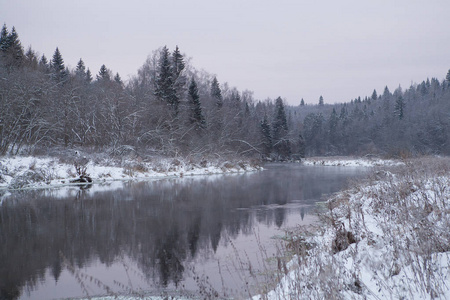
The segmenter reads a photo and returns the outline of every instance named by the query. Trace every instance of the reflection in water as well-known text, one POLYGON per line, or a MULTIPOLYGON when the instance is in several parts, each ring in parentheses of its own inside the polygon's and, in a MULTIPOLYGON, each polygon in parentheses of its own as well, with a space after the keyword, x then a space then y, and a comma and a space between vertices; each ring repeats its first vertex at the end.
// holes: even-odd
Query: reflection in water
MULTIPOLYGON (((89 189, 66 189, 69 196, 61 197, 62 190, 34 191, 17 193, 4 200, 0 208, 0 299, 15 299, 27 296, 26 290, 33 299, 34 290, 44 286, 57 284, 67 264, 81 270, 96 264, 112 267, 125 257, 135 264, 146 280, 158 287, 176 287, 185 282, 187 265, 215 254, 223 237, 232 240, 252 235, 255 227, 264 228, 282 227, 286 221, 286 215, 294 210, 299 223, 308 213, 308 206, 319 200, 322 194, 334 192, 342 188, 347 178, 362 172, 363 170, 319 167, 307 167, 291 164, 273 164, 267 166, 265 171, 240 175, 217 175, 205 177, 191 177, 145 182, 135 182, 121 183, 121 189, 99 191, 95 186, 89 189)), ((82 296, 83 292, 77 291, 73 296, 82 296)), ((57 296, 45 295, 49 298, 57 296)))

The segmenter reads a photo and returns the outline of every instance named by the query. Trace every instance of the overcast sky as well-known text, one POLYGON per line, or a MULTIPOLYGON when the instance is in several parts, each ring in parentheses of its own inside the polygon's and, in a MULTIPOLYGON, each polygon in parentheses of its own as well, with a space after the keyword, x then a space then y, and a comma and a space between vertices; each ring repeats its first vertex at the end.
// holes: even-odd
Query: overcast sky
POLYGON ((250 89, 258 99, 282 97, 290 104, 299 105, 301 98, 314 105, 322 94, 326 103, 345 102, 359 96, 370 96, 374 88, 380 94, 386 84, 392 92, 400 85, 407 89, 412 82, 420 82, 428 77, 443 79, 450 68, 450 0, 378 0, 368 1, 326 0, 298 1, 234 0, 223 1, 205 0, 141 0, 44 0, 0 0, 0 21, 10 29, 15 26, 24 47, 31 45, 34 50, 50 58, 58 46, 66 65, 73 68, 81 57, 95 75, 103 64, 126 80, 134 75, 154 49, 167 45, 172 51, 177 44, 181 51, 191 58, 193 66, 216 75, 220 83, 227 82, 241 90, 250 89))

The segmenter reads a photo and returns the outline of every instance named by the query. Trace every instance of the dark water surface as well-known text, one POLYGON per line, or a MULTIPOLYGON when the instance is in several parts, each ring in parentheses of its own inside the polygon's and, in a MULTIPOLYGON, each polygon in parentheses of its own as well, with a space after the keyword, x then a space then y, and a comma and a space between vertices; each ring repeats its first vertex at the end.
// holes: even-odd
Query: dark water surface
POLYGON ((298 164, 268 164, 263 171, 237 175, 222 175, 200 176, 141 182, 115 182, 109 186, 95 185, 88 189, 70 188, 21 192, 3 199, 0 209, 0 299, 53 299, 99 295, 110 291, 123 294, 132 291, 155 295, 167 293, 211 293, 211 287, 222 295, 245 295, 246 282, 252 285, 248 262, 252 264, 251 274, 257 269, 264 269, 264 257, 276 253, 274 236, 282 236, 285 228, 309 224, 315 221, 313 213, 315 203, 325 194, 333 193, 345 187, 348 179, 365 173, 365 168, 309 167, 298 164))

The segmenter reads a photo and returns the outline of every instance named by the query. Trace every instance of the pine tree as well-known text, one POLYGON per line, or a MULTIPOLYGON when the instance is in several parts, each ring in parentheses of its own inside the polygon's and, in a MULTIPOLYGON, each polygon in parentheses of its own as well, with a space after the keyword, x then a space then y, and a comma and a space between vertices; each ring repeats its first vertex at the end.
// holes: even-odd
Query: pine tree
POLYGON ((110 73, 109 71, 104 64, 103 64, 100 69, 98 75, 96 77, 97 81, 110 81, 110 73))
POLYGON ((117 72, 114 78, 114 81, 120 85, 124 84, 123 83, 121 78, 118 72, 117 72))
POLYGON ((218 108, 221 108, 223 105, 223 99, 220 87, 218 81, 216 77, 214 77, 211 84, 211 88, 210 93, 214 100, 215 98, 216 103, 215 103, 218 108))
POLYGON ((449 69, 447 74, 446 76, 446 80, 449 84, 450 82, 450 69, 449 69))
POLYGON ((20 62, 24 56, 24 51, 15 28, 16 27, 13 27, 11 32, 8 37, 9 47, 8 51, 13 59, 20 62))
POLYGON ((48 73, 49 71, 49 64, 47 59, 45 55, 43 54, 40 59, 39 62, 39 66, 40 70, 44 72, 44 73, 48 73))
POLYGON ((180 76, 182 71, 184 70, 185 66, 183 55, 180 52, 178 46, 176 46, 176 48, 173 53, 172 57, 173 65, 173 69, 174 77, 177 78, 180 76))
POLYGON ((302 134, 300 132, 299 136, 298 145, 298 154, 300 157, 301 158, 305 158, 306 154, 306 149, 305 140, 302 134))
POLYGON ((89 67, 86 72, 86 79, 88 83, 92 82, 93 79, 91 71, 90 72, 89 67))
POLYGON ((324 106, 324 100, 322 94, 319 98, 319 106, 324 106))
POLYGON ((383 93, 383 98, 385 98, 385 99, 390 97, 391 95, 391 94, 389 89, 386 85, 383 93))
POLYGON ((25 58, 26 64, 27 66, 33 69, 37 69, 38 65, 38 59, 34 50, 30 46, 25 54, 25 58))
POLYGON ((64 81, 67 75, 65 71, 65 68, 63 59, 58 47, 57 47, 53 55, 52 60, 50 64, 50 68, 52 73, 52 78, 58 82, 60 82, 64 81))
POLYGON ((205 119, 202 113, 202 110, 199 96, 198 92, 198 88, 196 82, 194 78, 192 78, 191 81, 189 88, 188 95, 190 107, 190 122, 193 124, 197 124, 198 128, 203 128, 205 125, 205 119))
POLYGON ((377 97, 377 93, 375 89, 374 90, 371 97, 372 100, 377 100, 378 96, 377 97))
POLYGON ((289 141, 287 138, 288 130, 287 119, 283 102, 281 98, 282 97, 278 97, 275 102, 275 116, 273 124, 273 140, 274 148, 278 154, 282 159, 288 158, 290 155, 290 146, 289 141))
POLYGON ((263 152, 266 157, 269 157, 272 150, 272 142, 271 127, 266 114, 265 114, 263 119, 260 124, 260 126, 262 137, 263 152))
POLYGON ((79 76, 81 78, 85 78, 86 74, 86 68, 84 63, 81 57, 77 64, 75 72, 77 76, 79 76))
POLYGON ((159 62, 158 69, 158 74, 156 79, 155 96, 161 101, 168 103, 173 109, 176 115, 178 113, 179 99, 177 95, 176 91, 174 87, 174 80, 172 71, 172 67, 170 62, 169 51, 166 46, 162 49, 159 62))
POLYGON ((0 49, 2 52, 6 52, 9 49, 10 45, 9 36, 9 32, 7 28, 6 24, 4 24, 1 31, 0 36, 0 49))
POLYGON ((303 98, 302 97, 300 104, 300 106, 305 106, 305 103, 303 98))
POLYGON ((397 97, 395 105, 395 112, 400 121, 401 120, 404 118, 404 111, 405 103, 403 98, 401 95, 397 97))
MULTIPOLYGON (((180 99, 184 98, 186 82, 186 78, 183 72, 185 68, 184 58, 179 49, 177 45, 176 48, 173 53, 172 56, 172 64, 173 88, 175 92, 175 95, 174 100, 176 97, 176 102, 180 99)), ((176 106, 178 107, 178 103, 176 106)))

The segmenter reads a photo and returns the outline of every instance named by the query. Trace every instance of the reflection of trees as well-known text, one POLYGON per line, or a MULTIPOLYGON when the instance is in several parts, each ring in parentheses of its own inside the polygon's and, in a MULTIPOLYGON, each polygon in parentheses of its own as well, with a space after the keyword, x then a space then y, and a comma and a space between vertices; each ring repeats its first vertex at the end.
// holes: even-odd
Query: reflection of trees
MULTIPOLYGON (((219 181, 200 177, 136 183, 125 189, 100 193, 82 191, 76 197, 61 199, 45 196, 39 191, 15 195, 4 202, 0 209, 0 299, 14 299, 19 297, 21 288, 26 286, 33 287, 44 278, 46 270, 50 270, 56 282, 64 267, 60 254, 75 267, 82 267, 97 259, 109 266, 124 253, 136 262, 149 279, 164 286, 172 283, 177 284, 182 280, 185 261, 194 258, 201 248, 216 251, 224 229, 231 238, 242 231, 251 233, 255 218, 250 211, 235 209, 261 205, 284 204, 289 200, 303 198, 304 191, 296 176, 287 177, 283 174, 273 173, 284 180, 278 180, 262 173, 234 176, 222 176, 219 181)), ((274 210, 260 210, 257 216, 259 222, 281 226, 285 217, 285 209, 279 208, 274 210)))

